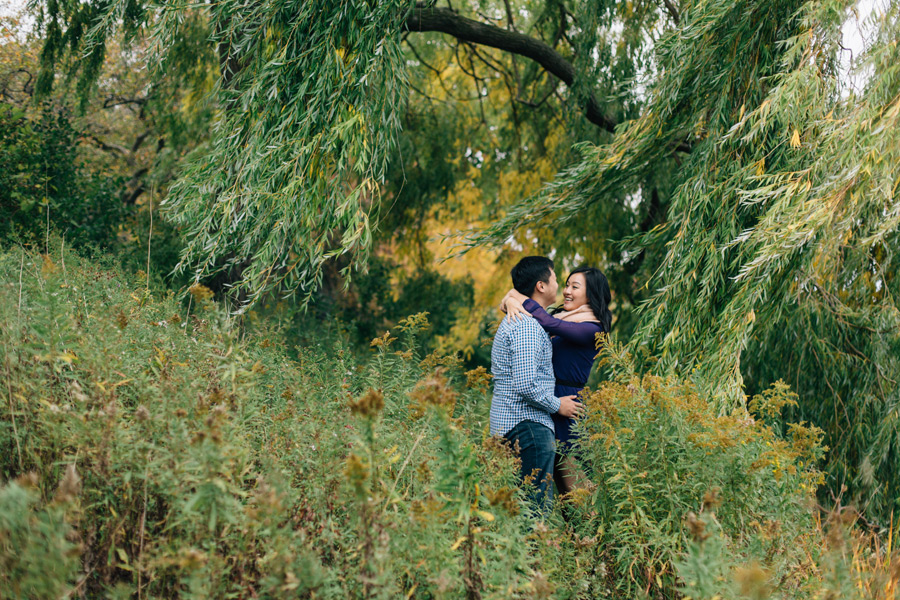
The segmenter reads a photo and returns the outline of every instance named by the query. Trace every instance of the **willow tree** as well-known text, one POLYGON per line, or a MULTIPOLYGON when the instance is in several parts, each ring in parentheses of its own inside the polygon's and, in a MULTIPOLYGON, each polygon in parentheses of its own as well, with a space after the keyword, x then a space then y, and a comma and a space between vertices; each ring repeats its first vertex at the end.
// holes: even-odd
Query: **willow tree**
POLYGON ((43 7, 47 65, 54 64, 65 44, 83 54, 81 81, 90 82, 107 38, 120 28, 132 36, 145 27, 154 44, 152 67, 159 78, 177 63, 176 41, 185 18, 203 13, 221 69, 213 93, 219 111, 210 142, 197 150, 167 199, 171 216, 190 233, 182 265, 200 277, 226 268, 241 273, 237 285, 253 299, 269 288, 313 295, 327 260, 345 256, 347 270, 365 263, 386 172, 395 154, 411 69, 424 67, 403 42, 424 34, 448 36, 469 48, 492 48, 521 58, 521 68, 548 74, 548 94, 560 96, 598 132, 570 167, 492 226, 469 235, 469 245, 502 245, 523 229, 578 232, 581 237, 608 230, 586 220, 612 216, 629 224, 618 257, 646 295, 631 344, 659 370, 692 373, 723 411, 741 410, 745 392, 785 377, 801 395, 797 415, 827 429, 833 485, 847 484, 873 516, 887 515, 900 495, 900 478, 892 467, 900 456, 900 388, 897 384, 900 317, 893 298, 898 284, 893 268, 900 219, 898 117, 900 16, 895 2, 872 13, 872 38, 850 77, 840 67, 842 26, 856 7, 848 0, 566 2, 562 0, 454 3, 457 9, 398 0, 225 1, 203 5, 143 4, 136 0, 96 1, 54 0, 43 7))
POLYGON ((900 498, 900 482, 894 469, 900 454, 900 388, 897 384, 900 317, 893 297, 898 290, 894 258, 898 245, 900 166, 900 72, 898 68, 899 9, 895 4, 871 18, 872 40, 854 73, 840 70, 841 28, 854 2, 771 2, 701 2, 682 5, 678 24, 656 41, 657 70, 642 115, 620 128, 611 143, 584 148, 584 159, 490 229, 473 235, 473 243, 499 243, 514 229, 537 219, 570 220, 589 205, 636 187, 643 174, 660 169, 676 151, 682 162, 664 222, 627 240, 635 255, 652 254, 655 272, 645 284, 652 293, 641 307, 639 328, 630 344, 655 360, 657 370, 691 373, 725 411, 741 405, 746 383, 758 387, 784 377, 802 394, 796 414, 825 428, 832 451, 828 467, 835 487, 848 484, 854 499, 885 520, 900 498))

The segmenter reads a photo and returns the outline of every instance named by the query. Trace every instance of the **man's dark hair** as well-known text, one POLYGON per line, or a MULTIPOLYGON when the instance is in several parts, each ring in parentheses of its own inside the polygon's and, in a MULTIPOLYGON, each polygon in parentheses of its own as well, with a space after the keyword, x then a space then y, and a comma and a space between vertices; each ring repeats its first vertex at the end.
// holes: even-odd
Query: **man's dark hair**
POLYGON ((539 256, 530 256, 522 259, 511 269, 511 276, 514 288, 520 293, 530 297, 533 293, 538 281, 542 281, 548 284, 554 265, 553 261, 547 257, 539 256))

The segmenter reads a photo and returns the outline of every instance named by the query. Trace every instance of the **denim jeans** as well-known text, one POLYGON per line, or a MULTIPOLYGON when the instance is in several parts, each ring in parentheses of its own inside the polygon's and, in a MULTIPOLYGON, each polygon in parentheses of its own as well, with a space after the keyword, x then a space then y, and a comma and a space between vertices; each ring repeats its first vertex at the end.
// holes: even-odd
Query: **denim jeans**
POLYGON ((546 515, 551 508, 553 496, 553 468, 556 451, 554 433, 550 428, 535 422, 526 420, 519 423, 504 436, 513 447, 518 442, 519 455, 521 462, 521 478, 530 502, 535 510, 541 515, 546 515))

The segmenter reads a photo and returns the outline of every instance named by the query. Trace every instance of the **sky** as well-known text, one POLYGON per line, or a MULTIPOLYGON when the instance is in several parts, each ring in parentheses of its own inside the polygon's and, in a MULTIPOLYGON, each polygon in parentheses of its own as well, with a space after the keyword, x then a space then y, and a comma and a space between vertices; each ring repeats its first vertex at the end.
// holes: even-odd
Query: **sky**
MULTIPOLYGON (((848 74, 852 66, 852 62, 858 59, 866 45, 866 40, 870 36, 872 28, 871 18, 876 14, 883 14, 886 10, 887 0, 862 0, 857 2, 855 7, 857 15, 849 17, 843 27, 843 45, 846 50, 842 50, 841 65, 843 73, 848 74)), ((850 78, 850 87, 859 90, 871 74, 867 73, 860 73, 850 78)))
MULTIPOLYGON (((0 0, 0 19, 13 16, 23 12, 27 3, 26 0, 0 0)), ((0 20, 0 28, 5 28, 4 23, 0 20)), ((29 17, 25 22, 30 22, 32 21, 29 17)))
POLYGON ((10 16, 25 8, 26 4, 26 0, 0 0, 0 16, 10 16))

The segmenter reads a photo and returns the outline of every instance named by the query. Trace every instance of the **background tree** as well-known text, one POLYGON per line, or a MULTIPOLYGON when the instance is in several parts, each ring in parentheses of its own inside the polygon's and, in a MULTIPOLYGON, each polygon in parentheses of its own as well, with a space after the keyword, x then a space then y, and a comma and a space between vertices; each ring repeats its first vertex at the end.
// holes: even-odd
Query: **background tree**
MULTIPOLYGON (((628 15, 624 7, 608 6, 597 12, 588 6, 518 2, 483 6, 472 15, 489 24, 490 28, 442 8, 427 13, 433 20, 416 20, 416 29, 426 25, 436 31, 408 31, 403 46, 410 69, 410 92, 403 116, 398 151, 389 164, 384 204, 391 208, 381 214, 379 230, 374 233, 374 252, 386 256, 400 268, 399 280, 410 281, 432 269, 474 288, 474 301, 448 332, 441 330, 439 345, 463 349, 468 359, 488 364, 484 344, 488 326, 494 319, 494 307, 519 252, 553 252, 561 272, 583 261, 602 265, 616 289, 617 329, 631 331, 635 272, 641 261, 622 268, 622 251, 608 241, 631 233, 638 223, 648 228, 656 223, 636 199, 589 207, 578 221, 583 227, 556 227, 552 222, 513 232, 502 250, 482 249, 437 265, 433 263, 451 254, 453 244, 442 239, 463 229, 483 226, 497 220, 508 207, 535 193, 555 172, 579 158, 573 144, 599 141, 610 134, 587 118, 577 101, 571 104, 559 77, 524 56, 444 34, 460 22, 477 31, 480 41, 501 44, 521 39, 556 56, 555 65, 568 65, 583 56, 599 56, 592 69, 599 82, 591 93, 604 97, 609 112, 635 114, 639 103, 627 81, 634 76, 635 64, 647 63, 642 19, 632 19, 620 33, 612 24, 628 15), (594 22, 599 30, 591 37, 574 33, 576 23, 594 22)), ((659 17, 656 11, 644 9, 642 18, 659 17)), ((657 192, 654 205, 658 210, 661 195, 657 192)))
MULTIPOLYGON (((66 65, 58 76, 48 66, 50 36, 34 37, 26 13, 2 16, 3 39, 0 48, 0 100, 5 108, 2 119, 6 143, 0 152, 4 164, 2 206, 5 216, 2 237, 28 243, 45 243, 50 228, 77 246, 87 245, 123 253, 124 260, 146 269, 152 210, 157 210, 178 165, 188 151, 204 139, 213 106, 206 101, 216 63, 202 19, 185 19, 177 39, 179 68, 161 81, 150 81, 146 67, 147 40, 139 37, 129 40, 111 39, 104 52, 95 84, 80 93, 70 70, 82 64, 80 56, 54 55, 66 65)), ((167 278, 178 259, 180 240, 174 227, 157 217, 152 233, 151 256, 156 274, 167 278)), ((73 34, 63 36, 65 44, 73 43, 73 34)))
POLYGON ((4 16, 0 22, 2 41, 0 45, 0 207, 5 217, 0 224, 0 238, 35 244, 46 250, 50 226, 66 233, 70 242, 77 244, 91 243, 105 245, 114 240, 123 217, 121 204, 111 197, 115 194, 115 177, 97 178, 84 164, 84 156, 78 153, 79 142, 78 127, 69 108, 52 102, 32 104, 38 64, 38 40, 28 39, 20 16, 4 16))

